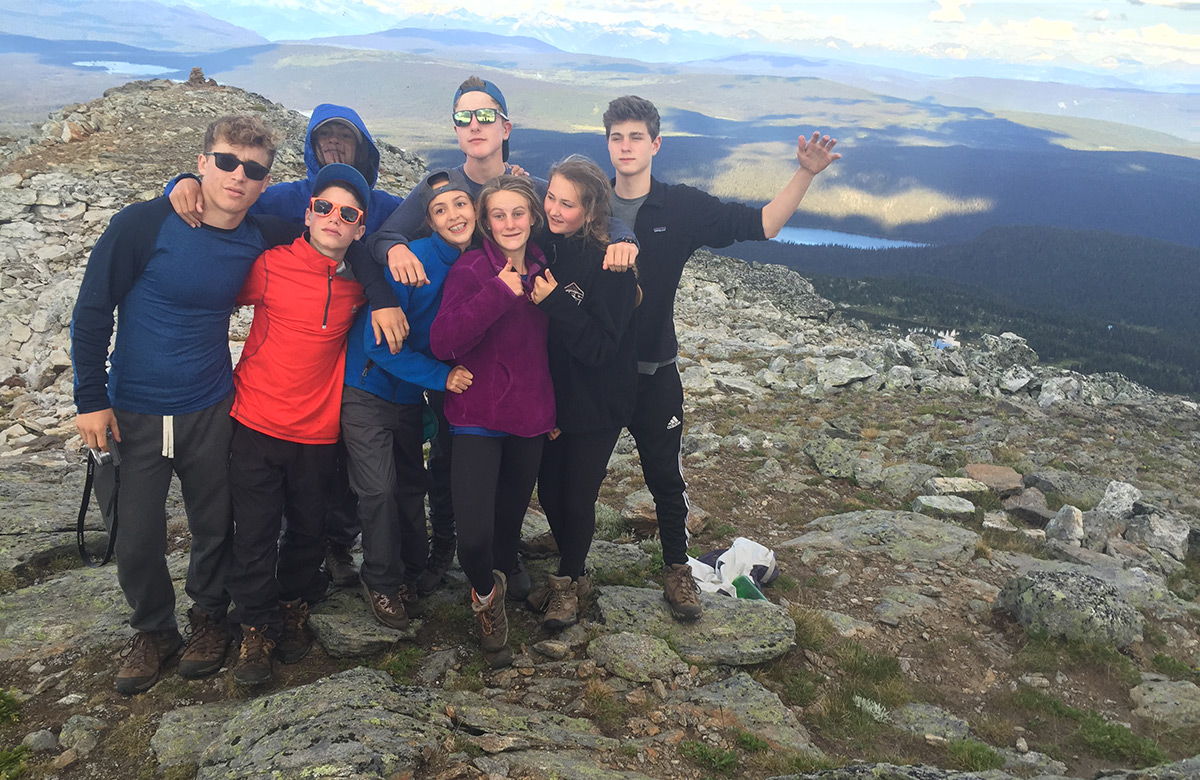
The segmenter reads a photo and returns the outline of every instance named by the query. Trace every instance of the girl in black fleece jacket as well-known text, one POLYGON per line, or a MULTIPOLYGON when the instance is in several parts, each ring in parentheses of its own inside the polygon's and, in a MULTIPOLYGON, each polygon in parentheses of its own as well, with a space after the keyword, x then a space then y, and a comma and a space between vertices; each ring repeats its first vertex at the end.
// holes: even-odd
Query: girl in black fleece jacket
POLYGON ((556 430, 544 449, 538 480, 538 495, 561 554, 557 575, 530 595, 530 604, 546 611, 545 628, 560 629, 577 622, 579 587, 595 526, 595 503, 619 432, 630 422, 637 391, 637 365, 634 309, 639 295, 636 274, 606 272, 602 267, 608 239, 611 188, 601 169, 588 159, 574 155, 554 166, 544 203, 550 235, 544 247, 549 267, 535 282, 532 299, 550 318, 548 350, 557 412, 556 430))

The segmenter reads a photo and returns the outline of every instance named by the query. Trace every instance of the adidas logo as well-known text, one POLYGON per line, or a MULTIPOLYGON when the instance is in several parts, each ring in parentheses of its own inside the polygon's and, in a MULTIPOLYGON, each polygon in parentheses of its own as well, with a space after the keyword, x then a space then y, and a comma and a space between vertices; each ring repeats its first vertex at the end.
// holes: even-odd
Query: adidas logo
POLYGON ((673 429, 681 425, 681 421, 677 417, 673 416, 672 417, 666 426, 666 429, 669 430, 673 429))

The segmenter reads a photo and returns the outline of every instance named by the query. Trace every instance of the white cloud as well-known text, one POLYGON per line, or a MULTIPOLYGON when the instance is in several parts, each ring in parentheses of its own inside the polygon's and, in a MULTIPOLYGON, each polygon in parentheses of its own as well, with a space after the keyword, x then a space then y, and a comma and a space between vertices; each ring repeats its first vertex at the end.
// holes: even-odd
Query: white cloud
POLYGON ((930 13, 928 17, 930 21, 945 23, 959 23, 967 21, 965 16, 960 7, 967 4, 964 0, 937 0, 939 9, 930 13))
POLYGON ((1064 20, 1051 20, 1040 17, 1034 17, 1026 21, 1007 21, 1003 26, 1005 33, 1016 37, 1022 41, 1029 39, 1034 42, 1043 43, 1050 41, 1065 42, 1076 40, 1079 36, 1074 23, 1064 20))

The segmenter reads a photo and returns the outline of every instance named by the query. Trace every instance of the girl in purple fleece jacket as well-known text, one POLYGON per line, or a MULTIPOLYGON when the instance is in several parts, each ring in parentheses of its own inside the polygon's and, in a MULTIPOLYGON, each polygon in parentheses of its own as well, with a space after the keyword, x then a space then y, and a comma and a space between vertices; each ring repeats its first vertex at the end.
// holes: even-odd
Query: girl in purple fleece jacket
POLYGON ((521 524, 534 489, 544 442, 555 423, 555 404, 547 357, 548 318, 532 301, 533 279, 545 266, 545 257, 529 238, 544 219, 537 196, 528 178, 504 175, 490 181, 480 194, 477 211, 484 240, 482 248, 463 254, 451 269, 444 284, 442 304, 430 330, 430 344, 436 357, 465 366, 474 376, 470 389, 445 399, 445 413, 454 437, 451 467, 451 492, 458 532, 458 559, 472 586, 472 609, 480 625, 482 649, 489 664, 495 668, 511 663, 505 607, 506 571, 516 571, 521 524))

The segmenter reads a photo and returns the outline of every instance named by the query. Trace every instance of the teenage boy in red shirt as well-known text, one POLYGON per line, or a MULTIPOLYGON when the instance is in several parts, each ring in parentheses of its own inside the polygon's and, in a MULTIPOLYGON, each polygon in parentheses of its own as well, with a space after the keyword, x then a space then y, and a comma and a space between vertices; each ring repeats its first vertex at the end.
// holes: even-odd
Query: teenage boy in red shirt
POLYGON ((292 244, 267 251, 256 259, 237 302, 256 306, 251 329, 234 375, 235 394, 231 415, 235 419, 230 458, 230 478, 234 518, 233 559, 226 585, 236 606, 233 615, 242 626, 242 641, 234 678, 240 685, 259 685, 272 679, 272 655, 285 664, 299 661, 312 645, 307 630, 307 604, 323 598, 329 581, 322 571, 325 504, 323 488, 334 468, 334 449, 338 440, 347 333, 365 299, 360 284, 344 276, 346 248, 363 234, 370 189, 362 174, 347 164, 331 163, 318 172, 305 221, 309 230, 292 244), (283 518, 287 527, 280 539, 283 518))

